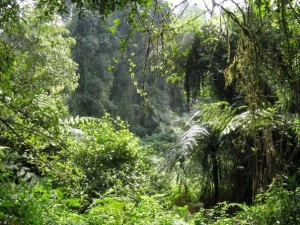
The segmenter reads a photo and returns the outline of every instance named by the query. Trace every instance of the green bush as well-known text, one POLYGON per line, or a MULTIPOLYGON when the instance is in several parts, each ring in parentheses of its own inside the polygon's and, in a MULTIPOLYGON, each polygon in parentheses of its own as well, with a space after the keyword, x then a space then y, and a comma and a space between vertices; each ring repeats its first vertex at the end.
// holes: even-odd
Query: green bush
POLYGON ((257 204, 251 207, 243 207, 243 211, 238 214, 236 218, 249 222, 246 224, 261 224, 270 225, 274 224, 295 225, 300 224, 300 187, 295 188, 297 189, 292 190, 287 187, 280 185, 275 187, 268 193, 259 196, 257 200, 257 204))
POLYGON ((221 203, 212 209, 202 209, 201 211, 194 215, 195 224, 200 224, 235 225, 239 224, 244 225, 256 224, 257 225, 272 225, 276 224, 293 225, 300 224, 300 187, 296 184, 296 180, 294 176, 291 176, 286 183, 273 185, 266 193, 258 195, 254 205, 250 206, 243 204, 239 204, 231 203, 233 204, 221 203), (232 215, 233 210, 237 212, 232 215))
POLYGON ((83 136, 79 139, 73 140, 73 158, 74 164, 80 167, 84 175, 84 185, 90 194, 99 193, 96 197, 105 193, 105 192, 112 193, 121 193, 125 194, 129 192, 134 193, 141 189, 140 185, 148 181, 144 175, 147 168, 143 160, 144 150, 140 145, 138 140, 127 128, 126 124, 119 119, 114 120, 109 116, 107 115, 101 119, 82 119, 79 123, 79 129, 83 132, 83 136))
POLYGON ((109 225, 127 224, 128 225, 134 224, 157 225, 171 225, 188 224, 184 219, 180 218, 180 215, 174 211, 170 209, 164 208, 163 204, 156 196, 152 197, 148 196, 141 196, 136 199, 114 198, 110 197, 102 199, 97 199, 94 203, 91 208, 88 212, 86 217, 89 224, 94 225, 98 224, 109 225))

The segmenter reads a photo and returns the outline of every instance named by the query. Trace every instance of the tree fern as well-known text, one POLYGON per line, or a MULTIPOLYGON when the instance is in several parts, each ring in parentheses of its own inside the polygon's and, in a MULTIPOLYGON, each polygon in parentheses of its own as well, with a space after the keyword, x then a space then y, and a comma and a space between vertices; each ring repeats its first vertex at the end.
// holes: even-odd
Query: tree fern
POLYGON ((196 110, 194 114, 190 116, 189 120, 186 124, 189 128, 185 131, 179 134, 177 140, 170 149, 170 151, 166 158, 162 164, 161 168, 169 170, 173 168, 176 163, 181 160, 185 160, 198 149, 198 153, 201 154, 201 150, 199 150, 200 145, 202 145, 202 152, 206 152, 210 151, 204 149, 207 148, 207 143, 212 140, 218 143, 218 137, 220 133, 230 120, 232 116, 233 112, 231 108, 227 102, 216 102, 218 103, 205 104, 201 105, 201 110, 196 110))
POLYGON ((187 158, 200 143, 200 139, 203 140, 210 135, 206 128, 203 124, 194 124, 186 131, 182 134, 172 147, 169 154, 168 154, 161 167, 162 169, 166 169, 168 170, 172 169, 177 161, 183 159, 187 158))

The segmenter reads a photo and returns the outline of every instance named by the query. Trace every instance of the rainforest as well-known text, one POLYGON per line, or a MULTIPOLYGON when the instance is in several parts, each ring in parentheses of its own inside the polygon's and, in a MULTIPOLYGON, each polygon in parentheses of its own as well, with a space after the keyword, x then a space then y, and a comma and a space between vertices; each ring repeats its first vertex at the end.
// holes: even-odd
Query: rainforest
POLYGON ((201 225, 209 224, 224 225, 300 225, 300 3, 296 0, 67 0, 0 0, 0 224, 7 225, 201 225))

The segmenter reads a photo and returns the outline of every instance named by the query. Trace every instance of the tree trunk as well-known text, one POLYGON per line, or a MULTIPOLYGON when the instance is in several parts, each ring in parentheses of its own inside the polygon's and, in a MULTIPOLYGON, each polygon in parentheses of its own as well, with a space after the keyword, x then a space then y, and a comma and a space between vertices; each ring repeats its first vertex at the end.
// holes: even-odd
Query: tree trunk
POLYGON ((213 147, 212 152, 212 156, 213 170, 213 174, 214 190, 214 194, 215 202, 218 202, 219 198, 219 183, 218 170, 219 172, 217 157, 217 148, 215 147, 213 147))

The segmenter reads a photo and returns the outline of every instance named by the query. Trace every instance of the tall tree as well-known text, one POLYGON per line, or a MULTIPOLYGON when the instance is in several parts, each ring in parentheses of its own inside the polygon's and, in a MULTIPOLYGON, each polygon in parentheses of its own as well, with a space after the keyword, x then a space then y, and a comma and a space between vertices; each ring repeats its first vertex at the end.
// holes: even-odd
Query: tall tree
POLYGON ((85 116, 100 117, 104 115, 105 111, 109 112, 112 106, 112 104, 109 99, 110 94, 112 90, 113 80, 113 73, 108 70, 110 65, 113 66, 114 62, 113 59, 117 57, 116 53, 117 49, 118 39, 100 23, 99 17, 95 16, 90 13, 80 20, 75 15, 69 27, 71 34, 76 40, 76 44, 72 51, 73 59, 78 62, 79 68, 78 72, 80 73, 79 85, 76 91, 70 99, 70 111, 74 114, 85 116))
POLYGON ((74 43, 74 39, 67 37, 68 31, 62 27, 57 26, 57 21, 44 18, 41 12, 26 9, 17 21, 9 21, 2 27, 2 31, 0 35, 0 46, 1 52, 0 59, 3 63, 1 67, 0 75, 1 79, 0 86, 0 102, 1 112, 0 117, 1 141, 1 145, 12 149, 25 157, 32 158, 31 162, 47 169, 51 168, 47 157, 52 154, 53 147, 56 146, 57 150, 64 150, 64 144, 62 140, 61 126, 60 119, 67 114, 67 109, 64 105, 64 96, 75 89, 78 77, 76 73, 77 66, 70 57, 71 53, 70 48, 74 43))

